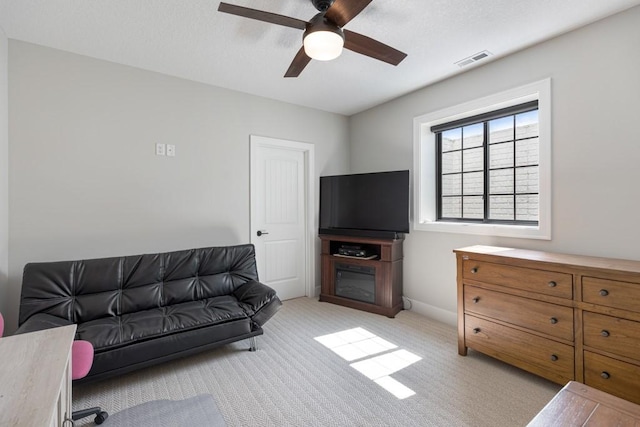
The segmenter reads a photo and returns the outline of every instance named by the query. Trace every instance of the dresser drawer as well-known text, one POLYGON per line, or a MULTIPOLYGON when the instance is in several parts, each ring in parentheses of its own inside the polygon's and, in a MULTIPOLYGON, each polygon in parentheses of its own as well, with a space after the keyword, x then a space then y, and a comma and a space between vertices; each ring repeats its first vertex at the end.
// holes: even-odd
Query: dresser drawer
POLYGON ((640 366, 627 363, 591 352, 584 351, 584 368, 585 384, 586 384, 635 403, 640 403, 640 366))
POLYGON ((640 284, 636 283, 616 281, 591 277, 582 277, 582 284, 583 302, 585 302, 632 311, 640 312, 640 284))
POLYGON ((464 297, 464 306, 466 312, 478 314, 498 319, 505 322, 540 332, 573 342, 573 312, 572 308, 489 290, 465 284, 464 297))
POLYGON ((561 384, 568 382, 574 378, 574 348, 570 346, 501 325, 469 315, 465 315, 465 344, 471 348, 561 384))
POLYGON ((572 282, 572 275, 567 273, 561 273, 550 271, 483 262, 471 259, 463 261, 463 278, 488 283, 559 297, 571 299, 573 295, 572 282))
POLYGON ((583 317, 584 339, 584 345, 605 351, 640 360, 640 322, 633 321, 589 312, 585 311, 583 317))

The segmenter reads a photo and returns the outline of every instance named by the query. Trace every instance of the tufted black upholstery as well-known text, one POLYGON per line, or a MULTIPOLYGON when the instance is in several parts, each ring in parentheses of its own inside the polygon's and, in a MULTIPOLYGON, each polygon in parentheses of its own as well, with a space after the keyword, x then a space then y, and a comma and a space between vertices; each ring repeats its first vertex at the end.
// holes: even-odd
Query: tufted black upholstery
POLYGON ((86 260, 26 264, 24 269, 18 333, 73 323, 78 324, 77 339, 89 340, 95 347, 94 363, 91 371, 85 380, 104 378, 227 343, 262 334, 262 326, 280 307, 281 303, 272 289, 258 281, 253 244, 237 246, 203 248, 164 253, 86 260))

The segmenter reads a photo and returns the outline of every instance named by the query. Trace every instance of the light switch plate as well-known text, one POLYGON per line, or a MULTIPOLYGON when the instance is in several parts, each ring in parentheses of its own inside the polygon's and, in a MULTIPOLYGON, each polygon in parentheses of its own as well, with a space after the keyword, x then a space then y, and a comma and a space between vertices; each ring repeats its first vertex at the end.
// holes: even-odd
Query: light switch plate
POLYGON ((157 143, 155 149, 155 151, 156 155, 163 156, 165 155, 165 144, 157 143))
POLYGON ((171 144, 167 144, 166 147, 166 155, 169 156, 175 156, 176 153, 176 149, 175 145, 171 144))

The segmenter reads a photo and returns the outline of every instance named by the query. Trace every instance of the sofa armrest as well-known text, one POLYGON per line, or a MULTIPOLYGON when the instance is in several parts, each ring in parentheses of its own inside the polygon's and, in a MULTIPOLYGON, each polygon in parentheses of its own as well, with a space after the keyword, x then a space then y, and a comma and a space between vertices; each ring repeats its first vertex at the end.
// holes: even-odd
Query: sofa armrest
POLYGON ((68 320, 59 317, 44 313, 39 313, 32 316, 28 319, 19 327, 15 333, 16 334, 26 333, 63 326, 74 324, 68 320))
POLYGON ((279 310, 282 304, 276 294, 275 290, 264 284, 256 281, 250 281, 237 288, 233 293, 237 300, 253 321, 260 327, 279 310))

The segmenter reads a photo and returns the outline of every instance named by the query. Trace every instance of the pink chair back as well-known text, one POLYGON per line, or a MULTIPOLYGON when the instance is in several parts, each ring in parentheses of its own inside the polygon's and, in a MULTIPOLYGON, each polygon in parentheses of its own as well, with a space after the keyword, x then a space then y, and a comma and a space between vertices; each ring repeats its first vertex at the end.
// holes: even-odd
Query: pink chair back
POLYGON ((72 351, 72 379, 75 380, 85 377, 91 369, 94 355, 94 350, 93 346, 89 341, 81 340, 77 340, 73 342, 72 351))
POLYGON ((4 327, 4 320, 2 315, 0 312, 0 337, 4 336, 3 335, 4 327))

